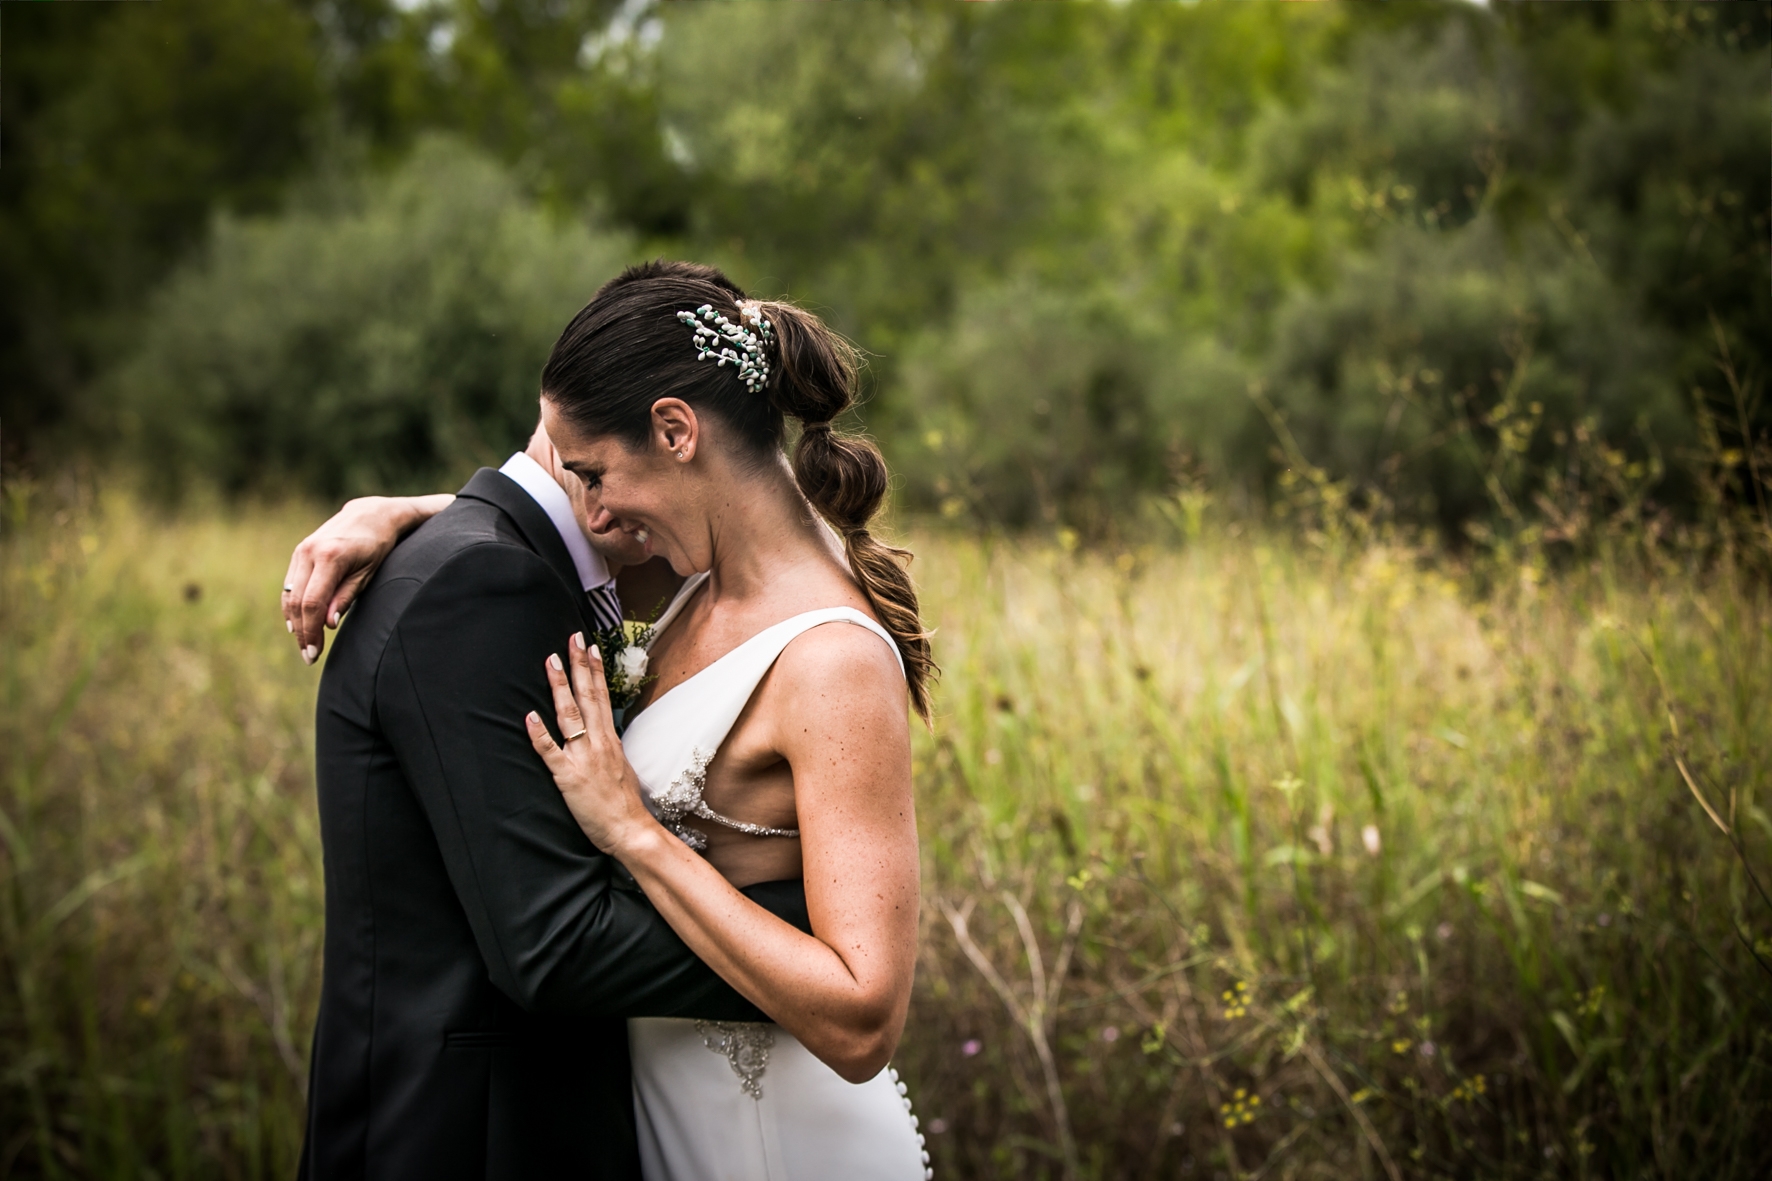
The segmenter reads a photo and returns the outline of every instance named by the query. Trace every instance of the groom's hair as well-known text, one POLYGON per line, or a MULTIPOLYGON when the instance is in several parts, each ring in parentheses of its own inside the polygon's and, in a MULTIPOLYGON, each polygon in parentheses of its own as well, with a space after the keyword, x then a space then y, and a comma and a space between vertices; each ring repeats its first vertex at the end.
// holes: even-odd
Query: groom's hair
POLYGON ((541 393, 573 428, 590 436, 612 436, 638 450, 650 438, 652 406, 662 398, 678 398, 729 428, 749 455, 761 464, 782 449, 788 416, 803 424, 792 458, 796 480, 808 501, 842 535, 852 571, 904 657, 912 703, 928 718, 928 682, 935 670, 912 582, 900 561, 910 554, 873 539, 867 527, 888 492, 889 474, 879 450, 863 437, 834 432, 831 422, 855 403, 859 352, 815 315, 785 301, 753 301, 719 269, 697 263, 657 260, 629 267, 602 287, 559 336, 542 374, 541 393), (772 326, 774 344, 765 343, 768 382, 754 391, 736 366, 711 363, 697 346, 695 334, 677 315, 709 306, 739 324, 741 302, 772 326))

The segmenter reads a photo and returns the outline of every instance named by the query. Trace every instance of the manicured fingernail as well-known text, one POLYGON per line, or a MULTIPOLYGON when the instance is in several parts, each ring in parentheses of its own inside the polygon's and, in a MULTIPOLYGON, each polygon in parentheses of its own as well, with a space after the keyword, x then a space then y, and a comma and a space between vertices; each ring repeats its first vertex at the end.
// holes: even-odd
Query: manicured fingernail
POLYGON ((540 725, 540 720, 538 714, 534 711, 530 711, 526 715, 525 722, 531 725, 540 725))
POLYGON ((572 637, 572 643, 577 650, 584 650, 586 646, 585 636, 582 632, 576 632, 572 637))
POLYGON ((305 662, 310 665, 314 663, 319 653, 317 646, 309 645, 303 649, 302 654, 305 662))
POLYGON ((286 631, 292 634, 294 629, 292 620, 286 619, 286 631))
POLYGON ((592 645, 589 649, 588 655, 593 659, 600 661, 601 659, 601 655, 600 648, 592 645))
POLYGON ((557 653, 551 653, 548 658, 549 665, 556 671, 563 671, 563 663, 557 653))
POLYGON ((329 617, 329 626, 335 628, 339 625, 340 619, 340 613, 334 610, 329 617))

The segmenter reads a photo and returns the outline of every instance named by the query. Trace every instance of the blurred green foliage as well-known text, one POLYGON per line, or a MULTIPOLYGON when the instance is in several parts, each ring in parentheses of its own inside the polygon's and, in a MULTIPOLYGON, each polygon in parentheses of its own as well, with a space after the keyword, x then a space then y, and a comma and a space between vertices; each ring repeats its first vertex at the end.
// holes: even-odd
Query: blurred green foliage
POLYGON ((500 462, 535 423, 535 366, 586 296, 625 260, 626 239, 550 218, 526 203, 506 171, 450 141, 428 141, 387 178, 329 188, 273 221, 220 220, 201 260, 177 274, 153 302, 135 354, 110 380, 128 437, 166 488, 198 472, 231 491, 284 483, 334 493, 434 487, 440 475, 466 477, 476 462, 500 462))
POLYGON ((725 265, 746 285, 815 305, 873 353, 867 425, 889 449, 907 506, 1014 528, 1046 522, 1111 535, 1139 498, 1209 483, 1255 498, 1307 467, 1382 510, 1454 531, 1536 516, 1584 439, 1636 472, 1628 491, 1681 511, 1697 500, 1686 454, 1710 431, 1741 461, 1740 489, 1772 424, 1759 384, 1772 353, 1767 6, 1458 4, 784 5, 444 0, 167 0, 154 6, 21 7, 8 27, 0 344, 7 447, 50 456, 69 446, 125 442, 176 484, 199 469, 236 488, 289 481, 327 493, 438 482, 518 440, 550 335, 618 261, 643 254, 690 255, 725 265), (473 145, 506 172, 434 143, 439 132, 473 145), (349 211, 316 192, 364 192, 349 211), (1718 375, 1727 353, 1740 393, 1718 375))
POLYGON ((312 121, 328 99, 308 20, 293 7, 242 0, 140 5, 37 5, 8 13, 0 98, 0 136, 5 152, 0 181, 0 417, 9 450, 36 442, 53 426, 91 427, 78 400, 99 369, 126 348, 143 294, 200 241, 212 210, 266 213, 311 159, 312 121))

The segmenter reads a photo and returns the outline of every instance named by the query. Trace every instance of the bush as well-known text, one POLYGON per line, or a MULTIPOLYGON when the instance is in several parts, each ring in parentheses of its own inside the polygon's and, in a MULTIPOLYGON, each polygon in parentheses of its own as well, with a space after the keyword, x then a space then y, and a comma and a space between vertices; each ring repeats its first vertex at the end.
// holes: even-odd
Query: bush
POLYGON ((1109 535, 1138 498, 1210 474, 1236 491, 1266 490, 1310 472, 1408 522, 1434 525, 1452 537, 1558 518, 1543 502, 1596 497, 1613 508, 1651 503, 1691 521, 1701 509, 1693 446, 1712 419, 1737 460, 1766 435, 1772 403, 1756 397, 1768 353, 1766 118, 1762 60, 1739 52, 1751 31, 1675 10, 1619 13, 1620 29, 1605 35, 1574 17, 1520 36, 1473 14, 1389 25, 1355 23, 1290 86, 1265 97, 1226 151, 1178 116, 1165 120, 1104 81, 1102 103, 1041 124, 1045 175, 1084 178, 1046 210, 1043 232, 1001 265, 981 265, 958 278, 951 310, 937 309, 895 354, 873 422, 894 445, 911 504, 1012 527, 1042 520, 1109 535), (1611 68, 1630 83, 1604 87, 1567 64, 1585 44, 1591 69, 1611 68), (1740 380, 1740 399, 1717 367, 1728 358, 1740 380))
POLYGON ((1223 425, 1241 423, 1243 366, 1202 338, 1171 338, 1162 322, 1142 307, 1106 293, 1062 293, 1027 282, 1012 282, 963 296, 952 327, 920 337, 908 350, 894 409, 901 432, 894 451, 911 504, 1018 528, 1034 523, 1062 523, 1098 535, 1114 532, 1116 519, 1145 495, 1166 487, 1192 455, 1223 440, 1223 425))
POLYGON ((557 332, 632 252, 628 238, 554 220, 530 203, 500 167, 447 140, 423 142, 402 168, 274 220, 221 220, 205 257, 174 278, 153 304, 139 350, 110 380, 133 450, 168 492, 194 473, 234 492, 290 485, 331 497, 372 490, 427 489, 501 457, 524 438, 535 420, 538 374, 557 332))
MULTIPOLYGON (((1668 374, 1671 344, 1592 268, 1538 243, 1508 251, 1490 219, 1486 217, 1450 234, 1399 227, 1373 254, 1350 257, 1329 291, 1299 294, 1280 312, 1265 373, 1276 405, 1307 460, 1401 503, 1411 516, 1452 530, 1497 511, 1533 511, 1534 499, 1578 432, 1586 431, 1628 456, 1644 482, 1669 469, 1669 460, 1695 439, 1691 418, 1668 374)), ((1265 423, 1245 444, 1245 456, 1272 445, 1273 433, 1265 423)))

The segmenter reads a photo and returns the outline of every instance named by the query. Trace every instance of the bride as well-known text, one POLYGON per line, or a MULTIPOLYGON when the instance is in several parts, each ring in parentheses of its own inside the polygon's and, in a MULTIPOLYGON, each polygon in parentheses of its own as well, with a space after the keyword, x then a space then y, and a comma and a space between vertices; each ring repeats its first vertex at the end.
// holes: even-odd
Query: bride
POLYGON ((592 534, 625 534, 630 551, 664 559, 685 582, 655 625, 645 689, 618 737, 597 646, 576 634, 546 668, 556 717, 520 719, 580 827, 598 848, 618 859, 689 948, 774 1022, 752 1025, 660 1018, 630 1019, 634 1104, 647 1181, 909 1180, 931 1176, 904 1087, 886 1066, 904 1027, 916 953, 919 888, 907 712, 927 716, 931 654, 901 557, 867 532, 888 485, 886 465, 872 444, 832 429, 856 394, 853 350, 811 314, 789 304, 745 299, 717 271, 668 267, 604 289, 564 330, 542 375, 542 421, 562 467, 582 481, 592 534), (812 934, 803 933, 739 893, 748 884, 803 878, 812 934), (790 460, 784 448, 791 422, 799 425, 790 460))

